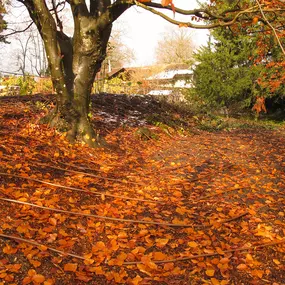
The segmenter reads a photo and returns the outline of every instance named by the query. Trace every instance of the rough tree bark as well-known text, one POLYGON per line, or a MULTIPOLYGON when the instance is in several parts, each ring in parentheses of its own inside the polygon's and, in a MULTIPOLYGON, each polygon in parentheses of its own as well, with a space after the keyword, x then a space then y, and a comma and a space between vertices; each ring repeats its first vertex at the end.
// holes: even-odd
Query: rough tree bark
POLYGON ((32 19, 36 25, 41 36, 44 42, 53 84, 57 95, 56 106, 49 114, 42 119, 42 123, 47 123, 52 126, 66 132, 67 137, 70 141, 81 140, 91 146, 95 146, 102 145, 104 141, 95 133, 92 127, 88 116, 90 107, 90 95, 96 73, 100 70, 101 64, 106 56, 107 46, 111 32, 112 26, 112 22, 122 14, 130 5, 128 4, 115 7, 111 11, 111 0, 91 0, 89 11, 84 0, 74 0, 68 1, 71 7, 74 21, 74 34, 72 38, 69 37, 63 32, 62 25, 57 14, 55 1, 49 8, 44 0, 23 0, 22 2, 27 8, 32 19))

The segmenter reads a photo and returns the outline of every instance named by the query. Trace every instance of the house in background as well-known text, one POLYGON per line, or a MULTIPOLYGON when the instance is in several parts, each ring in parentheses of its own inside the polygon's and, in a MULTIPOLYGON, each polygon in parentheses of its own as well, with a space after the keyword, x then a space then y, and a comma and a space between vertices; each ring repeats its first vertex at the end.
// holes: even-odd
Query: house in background
POLYGON ((163 87, 182 88, 188 88, 192 87, 191 80, 192 82, 193 75, 193 71, 189 65, 183 64, 174 64, 170 65, 167 65, 164 69, 164 70, 145 79, 149 82, 149 83, 155 85, 163 87))
POLYGON ((100 92, 109 93, 113 93, 136 94, 145 94, 146 90, 144 82, 146 78, 152 75, 154 67, 147 66, 145 67, 126 67, 116 68, 108 71, 102 70, 96 75, 95 82, 95 92, 100 93, 100 92))
POLYGON ((174 64, 166 66, 164 70, 154 75, 145 79, 150 83, 148 84, 152 87, 148 94, 148 95, 161 96, 166 96, 173 101, 179 101, 183 100, 182 90, 187 88, 191 88, 192 86, 193 71, 188 65, 182 64, 174 64))
POLYGON ((121 68, 110 71, 103 77, 102 72, 96 75, 97 85, 100 81, 104 84, 101 92, 112 93, 139 94, 142 95, 149 94, 147 95, 176 96, 181 96, 181 90, 187 88, 191 88, 192 86, 193 71, 189 65, 183 64, 173 64, 169 65, 155 66, 121 68))

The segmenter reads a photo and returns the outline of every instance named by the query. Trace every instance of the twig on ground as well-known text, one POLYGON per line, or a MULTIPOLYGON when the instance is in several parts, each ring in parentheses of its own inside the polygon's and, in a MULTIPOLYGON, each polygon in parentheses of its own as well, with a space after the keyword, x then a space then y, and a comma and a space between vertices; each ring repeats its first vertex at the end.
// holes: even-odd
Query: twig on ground
POLYGON ((20 204, 34 207, 46 210, 68 214, 73 215, 89 217, 93 217, 95 218, 113 221, 123 222, 141 224, 147 224, 160 226, 177 227, 182 227, 184 228, 188 227, 192 227, 192 225, 180 224, 176 224, 161 222, 150 221, 140 220, 129 219, 119 218, 114 218, 106 216, 103 216, 91 214, 87 214, 83 213, 64 210, 42 206, 26 202, 16 200, 12 199, 0 198, 0 200, 8 202, 20 204))
POLYGON ((67 186, 62 185, 44 181, 37 179, 23 176, 0 172, 0 177, 1 175, 5 176, 9 176, 22 179, 28 180, 44 184, 59 188, 60 188, 73 191, 82 192, 99 196, 103 195, 107 197, 111 197, 120 199, 131 200, 142 202, 153 203, 164 203, 166 202, 155 200, 151 200, 135 198, 117 195, 109 194, 104 192, 94 191, 85 190, 78 188, 67 186))
POLYGON ((72 170, 59 167, 49 165, 44 163, 36 162, 35 162, 36 164, 47 167, 67 172, 75 173, 100 179, 106 180, 123 183, 128 184, 132 184, 141 186, 145 186, 144 184, 136 182, 128 181, 124 181, 121 179, 110 178, 97 175, 95 175, 91 173, 80 171, 72 170))
POLYGON ((88 259, 82 256, 71 253, 66 252, 59 250, 56 249, 49 246, 44 245, 34 241, 18 237, 4 234, 0 233, 0 237, 1 237, 17 241, 26 243, 39 247, 40 249, 44 248, 57 253, 64 255, 69 256, 80 259, 84 260, 88 260, 88 259))
MULTIPOLYGON (((110 178, 97 175, 95 175, 91 173, 80 171, 73 170, 67 169, 60 167, 52 166, 45 163, 37 162, 38 161, 33 161, 33 163, 34 163, 41 166, 48 167, 54 169, 63 171, 68 172, 80 174, 87 176, 88 176, 100 179, 106 180, 123 183, 129 184, 133 184, 142 186, 146 186, 144 184, 136 182, 128 181, 124 181, 121 179, 110 178)), ((9 155, 5 155, 6 157, 9 155)))
MULTIPOLYGON (((186 257, 182 257, 168 260, 152 260, 153 263, 157 264, 170 263, 182 261, 186 261, 203 257, 211 257, 225 254, 226 253, 230 253, 234 252, 245 251, 253 249, 263 248, 265 247, 277 245, 284 243, 285 243, 285 239, 282 239, 282 240, 274 242, 267 243, 239 248, 223 251, 223 254, 215 252, 214 253, 195 255, 190 256, 186 257)), ((69 256, 83 260, 92 260, 76 254, 75 254, 62 251, 31 240, 26 239, 0 233, 0 237, 1 237, 13 240, 27 243, 38 247, 41 249, 43 248, 58 253, 62 255, 69 256)), ((134 261, 132 262, 125 262, 121 265, 128 266, 133 265, 142 264, 142 261, 134 261)))
MULTIPOLYGON (((217 252, 206 254, 194 255, 186 257, 184 257, 168 260, 152 260, 153 263, 159 264, 176 262, 181 261, 186 261, 203 257, 211 257, 225 254, 226 253, 230 253, 234 252, 243 251, 254 249, 267 247, 268 246, 272 246, 280 244, 285 243, 285 239, 275 242, 273 242, 257 245, 239 248, 223 251, 223 254, 217 252)), ((142 264, 142 262, 140 261, 134 261, 132 262, 124 262, 123 265, 133 265, 142 264)))
POLYGON ((219 193, 215 193, 207 195, 201 198, 202 199, 204 200, 205 199, 217 196, 229 193, 230 192, 239 191, 237 190, 242 190, 250 188, 251 187, 240 187, 236 188, 224 191, 219 193))
POLYGON ((222 224, 234 221, 240 218, 249 214, 249 212, 247 211, 237 216, 233 217, 229 219, 224 220, 221 222, 222 224))

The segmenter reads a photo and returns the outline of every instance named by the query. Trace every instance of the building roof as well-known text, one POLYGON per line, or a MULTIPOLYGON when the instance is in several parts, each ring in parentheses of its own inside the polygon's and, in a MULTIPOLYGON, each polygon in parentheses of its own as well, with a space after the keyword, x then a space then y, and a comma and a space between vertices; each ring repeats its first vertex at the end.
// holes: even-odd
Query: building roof
POLYGON ((177 77, 177 75, 181 75, 178 77, 183 78, 183 75, 186 75, 193 74, 193 71, 188 69, 175 69, 173 70, 163 71, 159 73, 154 75, 147 78, 147 80, 155 80, 168 79, 173 79, 177 77))
POLYGON ((169 64, 167 65, 156 66, 134 67, 126 67, 116 68, 109 72, 104 75, 100 72, 96 74, 96 79, 102 79, 102 77, 110 79, 120 76, 121 73, 126 73, 129 78, 132 74, 139 73, 143 73, 146 80, 161 80, 182 79, 186 77, 190 78, 189 77, 193 72, 190 65, 184 64, 169 64), (154 74, 156 69, 161 71, 155 74, 154 74))

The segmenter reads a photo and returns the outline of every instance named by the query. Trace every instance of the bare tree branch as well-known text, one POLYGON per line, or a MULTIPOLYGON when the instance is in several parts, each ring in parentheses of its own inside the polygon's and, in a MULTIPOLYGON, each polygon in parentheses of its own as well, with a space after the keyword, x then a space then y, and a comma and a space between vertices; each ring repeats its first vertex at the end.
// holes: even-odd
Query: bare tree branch
MULTIPOLYGON (((285 55, 285 51, 280 40, 275 28, 272 25, 268 20, 267 17, 266 17, 261 5, 259 1, 260 0, 256 0, 256 2, 259 8, 261 14, 263 18, 267 24, 272 30, 277 41, 279 46, 280 46, 281 49, 283 54, 285 55)), ((283 3, 285 3, 285 1, 280 1, 283 3)))
POLYGON ((16 30, 8 34, 2 35, 1 36, 1 37, 6 38, 9 36, 10 36, 21 33, 25 32, 34 24, 33 20, 32 22, 30 22, 28 26, 22 30, 16 30))
MULTIPOLYGON (((257 11, 258 6, 254 6, 247 9, 241 11, 234 15, 232 19, 224 18, 223 18, 219 16, 214 16, 216 20, 219 20, 216 22, 211 24, 207 24, 199 25, 189 22, 178 21, 169 17, 161 12, 157 10, 150 7, 148 2, 147 5, 146 5, 134 0, 135 4, 140 7, 153 13, 161 17, 167 21, 175 25, 180 26, 193 28, 198 29, 212 29, 212 28, 228 26, 232 25, 237 22, 240 17, 244 14, 248 14, 253 13, 257 11)), ((195 11, 196 15, 198 10, 189 10, 188 12, 190 16, 191 15, 191 11, 195 11)))
POLYGON ((59 4, 58 2, 57 6, 55 0, 52 0, 52 5, 56 21, 57 25, 60 30, 60 32, 63 32, 63 27, 62 22, 59 17, 58 14, 58 13, 57 9, 59 4))

